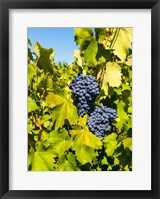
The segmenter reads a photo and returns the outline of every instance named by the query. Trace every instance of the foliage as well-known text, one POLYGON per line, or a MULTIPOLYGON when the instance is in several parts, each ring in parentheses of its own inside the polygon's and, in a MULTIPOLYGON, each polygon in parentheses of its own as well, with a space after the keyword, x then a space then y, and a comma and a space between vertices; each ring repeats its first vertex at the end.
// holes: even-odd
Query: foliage
POLYGON ((28 40, 28 170, 31 171, 132 171, 132 63, 132 53, 130 48, 132 44, 132 28, 75 28, 75 41, 79 48, 73 52, 75 59, 72 65, 65 63, 54 63, 54 57, 55 51, 51 49, 45 49, 37 42, 34 46, 34 51, 30 50, 32 45, 30 40, 28 40), (75 99, 68 85, 78 74, 90 74, 96 77, 100 90, 100 96, 96 98, 95 105, 107 106, 116 110, 118 117, 112 121, 112 131, 102 140, 93 134, 86 125, 89 116, 87 113, 82 117, 78 115, 75 99))

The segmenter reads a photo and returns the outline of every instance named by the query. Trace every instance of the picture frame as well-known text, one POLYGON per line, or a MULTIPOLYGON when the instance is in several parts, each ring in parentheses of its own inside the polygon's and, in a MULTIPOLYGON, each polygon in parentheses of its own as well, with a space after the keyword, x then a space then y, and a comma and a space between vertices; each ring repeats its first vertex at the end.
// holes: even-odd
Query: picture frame
POLYGON ((77 199, 84 198, 112 198, 118 199, 126 197, 129 198, 149 198, 160 199, 160 170, 159 172, 160 164, 160 138, 159 134, 160 126, 158 119, 159 119, 160 107, 158 103, 160 99, 160 80, 159 59, 160 38, 159 40, 160 30, 160 0, 151 1, 153 0, 134 0, 130 1, 124 0, 102 0, 98 1, 94 0, 85 0, 87 1, 78 0, 74 1, 70 0, 59 0, 61 1, 51 0, 44 1, 42 0, 0 0, 0 11, 1 15, 0 24, 0 41, 1 45, 0 52, 1 57, 0 60, 0 81, 1 79, 0 96, 0 144, 1 148, 0 153, 0 197, 4 199, 7 198, 46 198, 73 198, 77 199), (151 109, 151 128, 152 146, 151 150, 152 170, 151 172, 152 176, 151 180, 152 189, 150 190, 105 190, 100 191, 98 190, 93 191, 79 190, 55 190, 57 191, 49 190, 50 191, 44 190, 39 191, 35 190, 9 190, 9 121, 9 107, 10 109, 9 100, 9 41, 9 9, 58 9, 56 8, 66 9, 102 9, 151 9, 151 30, 152 34, 151 61, 152 70, 151 74, 152 78, 151 87, 151 102, 152 100, 151 109))

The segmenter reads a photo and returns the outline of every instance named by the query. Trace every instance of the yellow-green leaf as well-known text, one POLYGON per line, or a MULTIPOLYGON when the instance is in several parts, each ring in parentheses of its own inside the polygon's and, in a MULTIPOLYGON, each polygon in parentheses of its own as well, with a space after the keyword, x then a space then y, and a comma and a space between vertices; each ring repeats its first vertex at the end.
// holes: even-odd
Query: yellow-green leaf
POLYGON ((108 94, 108 86, 115 87, 119 87, 121 84, 121 69, 119 65, 120 64, 118 64, 114 62, 107 62, 106 67, 106 68, 103 79, 102 86, 102 90, 104 90, 104 92, 107 96, 108 94))
POLYGON ((58 128, 63 126, 65 119, 67 119, 71 125, 76 124, 78 119, 77 108, 73 105, 73 101, 70 99, 66 100, 65 99, 64 103, 61 104, 54 107, 52 113, 52 120, 55 121, 55 129, 59 129, 58 128))
POLYGON ((82 63, 82 58, 80 54, 80 51, 78 50, 74 50, 73 54, 75 58, 76 56, 77 60, 77 64, 81 67, 83 68, 82 63))
POLYGON ((120 101, 116 101, 117 107, 117 112, 118 118, 115 120, 117 120, 116 127, 120 130, 121 130, 123 126, 128 120, 128 116, 124 109, 124 108, 126 104, 122 101, 118 102, 120 101))
POLYGON ((86 41, 90 41, 92 39, 93 33, 92 28, 75 28, 74 31, 75 38, 76 44, 81 46, 82 47, 86 41))
POLYGON ((121 60, 121 61, 125 61, 126 58, 129 52, 129 48, 131 47, 132 39, 132 28, 120 28, 119 31, 118 36, 115 42, 113 47, 112 47, 114 50, 114 54, 118 56, 121 60))
POLYGON ((48 103, 49 107, 54 107, 65 102, 66 100, 67 99, 63 98, 60 96, 53 93, 49 94, 46 98, 46 102, 48 103))
POLYGON ((71 141, 69 134, 68 136, 68 132, 64 129, 62 129, 61 132, 57 131, 54 131, 49 134, 48 139, 47 141, 51 144, 51 148, 50 146, 49 151, 50 151, 55 154, 58 155, 63 155, 65 151, 71 147, 72 145, 72 139, 71 141))
POLYGON ((88 119, 88 115, 87 114, 82 117, 79 117, 78 124, 80 126, 84 128, 86 128, 86 124, 88 119))
POLYGON ((125 150, 127 148, 131 150, 132 152, 132 138, 127 138, 123 140, 122 141, 124 148, 125 150))
POLYGON ((32 171, 49 171, 53 170, 53 162, 54 164, 53 154, 47 151, 43 151, 45 152, 35 152, 32 159, 32 171))
POLYGON ((36 76, 36 71, 32 64, 28 64, 28 86, 30 86, 32 78, 35 76, 36 76))
POLYGON ((117 143, 116 138, 117 138, 117 134, 113 133, 112 133, 108 135, 107 135, 104 140, 105 151, 107 155, 108 156, 112 156, 114 152, 117 147, 117 143))
POLYGON ((87 129, 81 129, 71 130, 70 133, 73 138, 73 140, 76 146, 77 145, 85 145, 91 147, 95 149, 100 149, 102 147, 102 143, 100 139, 93 134, 86 128, 87 129))
POLYGON ((80 146, 76 146, 76 148, 75 148, 77 160, 82 164, 91 163, 93 159, 97 156, 97 153, 94 151, 95 150, 87 146, 83 145, 80 146))
POLYGON ((60 156, 58 160, 58 170, 61 171, 73 171, 77 170, 76 164, 75 155, 71 154, 73 153, 68 153, 67 157, 64 155, 60 156))
POLYGON ((96 57, 98 50, 98 45, 96 40, 94 39, 92 39, 86 49, 84 55, 84 60, 87 65, 92 66, 96 65, 97 62, 96 57))
POLYGON ((28 97, 28 113, 36 110, 39 109, 39 108, 34 100, 30 97, 28 97))

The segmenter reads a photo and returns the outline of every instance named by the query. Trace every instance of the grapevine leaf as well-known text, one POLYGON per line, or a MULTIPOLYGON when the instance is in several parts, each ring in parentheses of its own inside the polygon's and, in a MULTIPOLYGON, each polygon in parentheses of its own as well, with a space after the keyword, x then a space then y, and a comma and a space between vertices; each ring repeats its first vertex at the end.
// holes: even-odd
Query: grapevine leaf
POLYGON ((98 49, 97 41, 94 39, 92 39, 89 44, 85 51, 84 56, 84 61, 85 61, 87 65, 92 66, 96 65, 97 61, 96 62, 96 57, 98 49))
POLYGON ((79 117, 79 121, 78 122, 79 126, 84 127, 82 128, 86 128, 86 124, 88 119, 88 115, 87 114, 83 117, 79 117))
POLYGON ((28 113, 36 110, 39 109, 39 108, 34 100, 30 97, 28 97, 28 113))
POLYGON ((132 138, 127 138, 123 140, 122 141, 124 148, 124 149, 129 148, 132 152, 132 138))
POLYGON ((55 129, 59 129, 58 128, 63 126, 64 124, 65 119, 67 119, 71 125, 72 125, 76 124, 78 119, 77 108, 73 105, 73 101, 71 99, 67 99, 69 100, 66 100, 61 104, 54 107, 52 113, 52 120, 55 121, 55 129))
POLYGON ((32 45, 32 44, 30 40, 31 39, 28 39, 28 43, 31 47, 32 45))
POLYGON ((127 122, 128 118, 128 116, 124 109, 124 108, 126 104, 122 101, 118 102, 120 101, 116 101, 117 105, 117 112, 118 118, 116 119, 117 121, 116 126, 120 131, 122 129, 123 125, 127 122))
POLYGON ((99 138, 94 135, 86 128, 87 129, 81 129, 71 130, 70 133, 73 138, 74 143, 76 144, 74 145, 85 145, 91 147, 95 149, 100 149, 102 147, 102 143, 99 138))
POLYGON ((129 171, 131 169, 130 164, 131 166, 132 158, 131 152, 130 150, 129 154, 127 150, 123 150, 121 154, 117 157, 119 160, 121 165, 124 170, 129 171))
POLYGON ((76 56, 77 60, 77 64, 82 68, 83 68, 82 63, 82 58, 80 54, 80 51, 78 50, 74 50, 73 54, 75 58, 76 56))
POLYGON ((117 134, 113 133, 109 134, 111 135, 106 136, 106 138, 104 140, 105 151, 107 155, 108 156, 112 156, 114 152, 117 147, 117 143, 116 138, 117 138, 117 134))
POLYGON ((81 46, 82 48, 83 46, 86 42, 91 40, 93 35, 93 32, 91 28, 75 28, 74 31, 75 38, 76 44, 81 46))
POLYGON ((31 51, 28 47, 28 62, 33 61, 33 56, 31 51))
POLYGON ((28 154, 28 166, 31 165, 33 156, 35 151, 34 151, 33 147, 31 147, 28 154))
POLYGON ((49 134, 48 139, 47 141, 51 144, 51 148, 50 146, 49 151, 50 151, 56 155, 63 155, 65 151, 69 149, 72 145, 72 139, 71 141, 69 134, 68 136, 68 132, 64 129, 63 128, 61 132, 57 131, 53 131, 49 134))
POLYGON ((106 28, 95 28, 96 36, 97 39, 100 44, 103 40, 104 42, 104 38, 105 39, 107 35, 107 31, 106 28))
POLYGON ((113 55, 112 51, 114 50, 106 49, 105 48, 103 44, 98 44, 98 51, 96 57, 97 60, 101 63, 102 62, 103 63, 105 58, 106 61, 108 61, 112 60, 113 55), (103 57, 103 61, 102 59, 103 57))
POLYGON ((121 69, 119 65, 120 64, 118 64, 114 62, 108 62, 106 65, 106 70, 104 76, 104 81, 107 81, 111 87, 119 87, 121 83, 121 69))
POLYGON ((120 28, 118 36, 113 47, 114 50, 113 53, 118 56, 121 60, 121 61, 125 61, 126 58, 129 53, 129 49, 131 45, 132 41, 132 28, 120 28))
POLYGON ((43 151, 45 152, 35 152, 32 159, 32 171, 49 171, 53 170, 53 162, 54 164, 53 154, 47 151, 43 151))
POLYGON ((35 76, 36 76, 36 71, 34 67, 30 64, 28 64, 28 86, 30 86, 32 78, 35 76))
POLYGON ((109 165, 109 164, 106 157, 104 156, 101 162, 103 166, 104 165, 109 165))
POLYGON ((49 49, 41 47, 41 46, 37 41, 36 44, 34 46, 35 53, 36 51, 38 54, 37 66, 45 71, 45 72, 48 71, 52 73, 53 71, 53 60, 55 53, 55 51, 53 49, 49 48, 49 49))
POLYGON ((104 92, 107 96, 108 94, 108 89, 109 87, 107 86, 115 87, 119 87, 121 83, 121 70, 119 64, 118 64, 114 62, 107 62, 106 66, 106 70, 104 74, 102 85, 102 90, 104 90, 104 92))
POLYGON ((49 94, 46 98, 46 102, 48 103, 49 107, 54 107, 58 105, 63 104, 66 100, 66 99, 60 96, 53 93, 49 94))
POLYGON ((91 163, 93 159, 97 156, 97 154, 94 150, 94 149, 84 145, 80 145, 82 146, 76 146, 75 148, 77 160, 82 164, 91 163))
POLYGON ((68 157, 66 159, 65 155, 60 156, 58 160, 58 170, 61 171, 73 171, 77 170, 76 166, 76 162, 75 157, 72 153, 70 153, 66 156, 68 157))

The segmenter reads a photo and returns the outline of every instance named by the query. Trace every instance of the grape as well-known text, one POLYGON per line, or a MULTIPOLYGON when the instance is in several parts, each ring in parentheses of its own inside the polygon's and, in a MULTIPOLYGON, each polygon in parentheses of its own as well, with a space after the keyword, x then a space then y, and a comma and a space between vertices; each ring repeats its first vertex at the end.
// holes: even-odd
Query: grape
POLYGON ((105 106, 96 106, 93 111, 90 115, 87 122, 87 126, 89 127, 90 131, 98 137, 102 139, 104 139, 107 133, 111 131, 111 119, 113 119, 117 117, 117 114, 115 109, 109 108, 105 106))
POLYGON ((72 91, 73 95, 75 96, 78 109, 78 112, 80 116, 84 116, 85 114, 90 112, 93 108, 94 104, 94 102, 96 98, 100 94, 98 85, 94 76, 90 75, 84 75, 84 76, 80 74, 81 75, 76 76, 73 80, 69 85, 69 87, 72 91))

